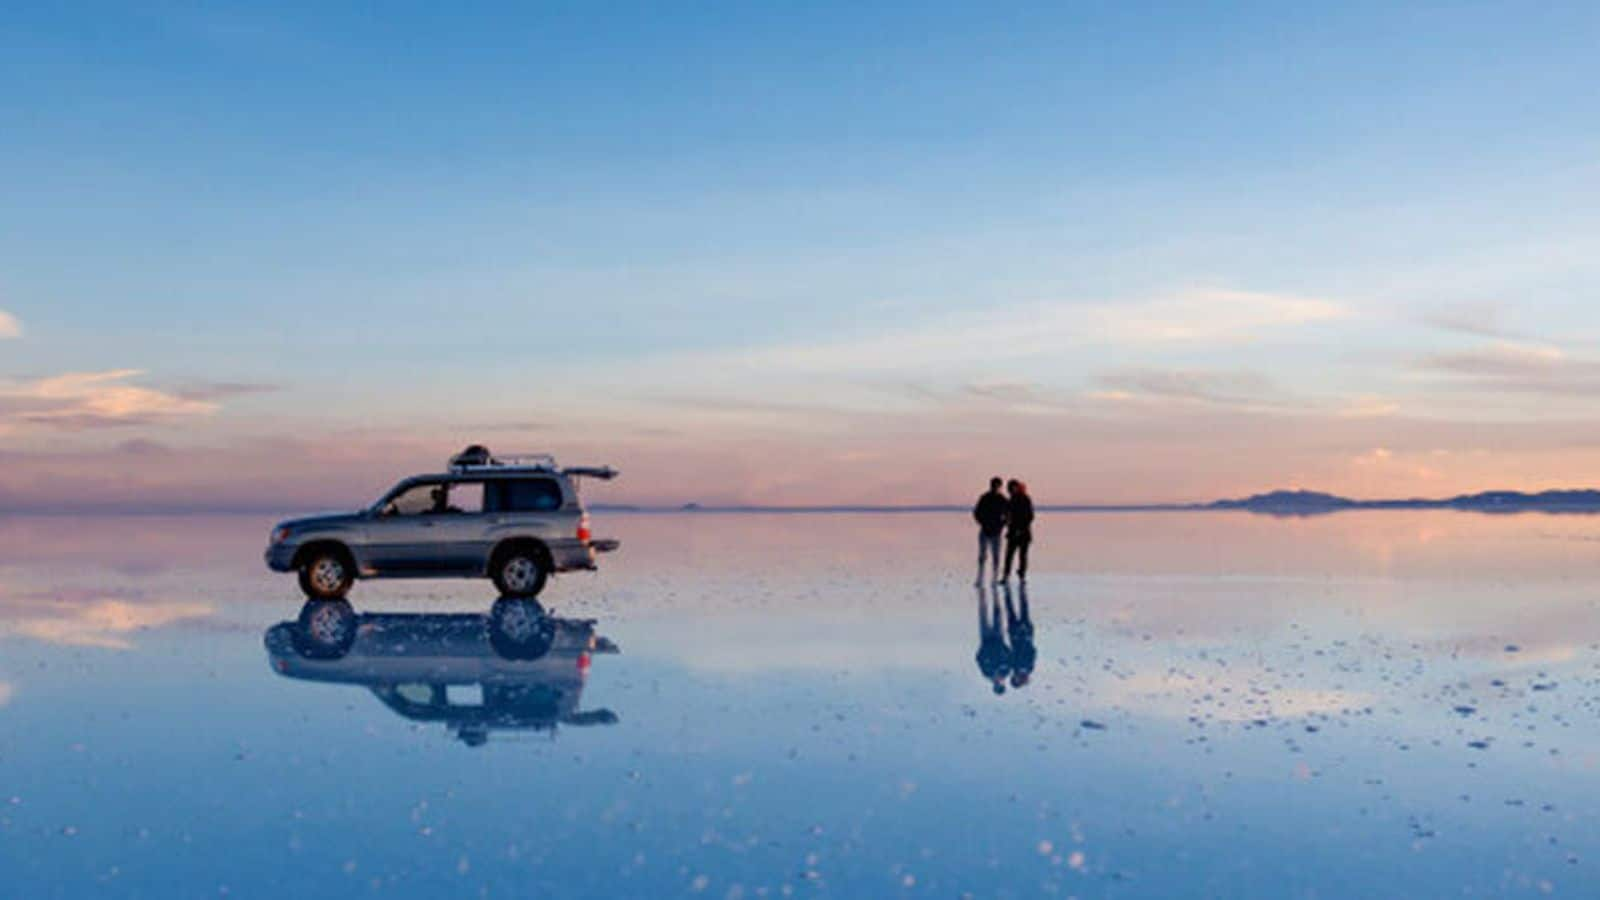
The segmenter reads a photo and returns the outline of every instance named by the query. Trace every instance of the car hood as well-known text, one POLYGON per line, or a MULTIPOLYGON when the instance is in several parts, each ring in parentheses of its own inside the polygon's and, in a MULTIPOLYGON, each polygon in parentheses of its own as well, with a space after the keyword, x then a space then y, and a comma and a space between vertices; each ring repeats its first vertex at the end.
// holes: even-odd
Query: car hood
POLYGON ((288 528, 293 533, 333 529, 358 523, 364 519, 364 512, 348 512, 317 515, 286 520, 279 523, 275 528, 288 528))

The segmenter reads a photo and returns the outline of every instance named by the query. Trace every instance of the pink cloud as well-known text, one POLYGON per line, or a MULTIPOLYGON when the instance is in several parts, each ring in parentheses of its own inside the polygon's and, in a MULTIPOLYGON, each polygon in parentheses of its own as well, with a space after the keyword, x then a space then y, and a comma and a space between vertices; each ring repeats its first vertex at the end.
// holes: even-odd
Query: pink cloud
MULTIPOLYGON (((1424 468, 1428 493, 1446 494, 1495 487, 1534 489, 1592 484, 1592 427, 1581 421, 1540 424, 1451 422, 1402 417, 1344 417, 1178 404, 1153 416, 1143 407, 1125 415, 1108 408, 1016 406, 988 397, 966 397, 927 409, 874 413, 813 408, 773 411, 754 417, 676 408, 673 428, 597 419, 565 422, 512 446, 508 440, 448 427, 374 428, 328 431, 297 437, 215 433, 203 443, 135 439, 107 448, 39 448, 6 452, 0 470, 0 506, 14 509, 225 510, 316 510, 364 506, 401 476, 440 469, 451 452, 478 440, 506 450, 548 450, 569 463, 610 463, 624 471, 618 482, 586 486, 590 502, 803 505, 965 503, 991 474, 1025 476, 1041 503, 1126 503, 1209 500, 1277 487, 1312 487, 1365 497, 1414 495, 1424 468)), ((304 423, 284 430, 310 432, 304 423)))
POLYGON ((71 372, 46 377, 0 383, 0 424, 31 426, 67 430, 148 424, 211 414, 219 408, 212 400, 195 398, 134 384, 132 380, 143 373, 138 370, 124 369, 96 372, 71 372))

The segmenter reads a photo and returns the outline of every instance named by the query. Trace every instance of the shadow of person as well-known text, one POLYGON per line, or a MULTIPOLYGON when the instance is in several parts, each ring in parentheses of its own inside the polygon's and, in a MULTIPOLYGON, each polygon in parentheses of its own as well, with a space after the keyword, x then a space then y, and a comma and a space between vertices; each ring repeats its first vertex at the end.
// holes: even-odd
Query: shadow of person
POLYGON ((990 682, 994 693, 1000 695, 1005 693, 1007 676, 1010 671, 1011 652, 1006 643, 999 602, 995 589, 991 584, 986 598, 984 585, 976 588, 978 605, 979 627, 979 647, 975 657, 978 668, 984 679, 990 682))
POLYGON ((1013 603, 1012 591, 1009 585, 1003 585, 1006 611, 1006 626, 1010 649, 1009 665, 1011 687, 1019 689, 1029 684, 1035 667, 1037 652, 1034 640, 1034 626, 1031 620, 1026 581, 1021 581, 1017 589, 1017 604, 1013 603))
POLYGON ((614 725, 619 717, 608 709, 582 709, 580 702, 593 655, 619 653, 616 644, 597 633, 595 620, 552 617, 534 600, 501 598, 489 614, 356 614, 346 601, 309 601, 297 620, 274 625, 263 635, 270 665, 280 675, 294 679, 364 686, 392 712, 414 721, 441 723, 467 746, 481 746, 494 734, 513 732, 555 732, 558 726, 614 725))

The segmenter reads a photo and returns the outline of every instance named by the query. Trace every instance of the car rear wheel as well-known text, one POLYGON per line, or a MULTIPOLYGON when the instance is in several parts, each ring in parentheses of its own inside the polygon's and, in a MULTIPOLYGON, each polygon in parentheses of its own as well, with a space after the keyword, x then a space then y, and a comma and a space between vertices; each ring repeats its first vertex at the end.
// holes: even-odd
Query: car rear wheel
POLYGON ((540 593, 548 577, 548 571, 540 558, 531 549, 516 549, 506 553, 500 557, 492 573, 493 581, 504 597, 533 597, 540 593))
POLYGON ((343 598, 348 592, 353 581, 354 573, 347 559, 336 553, 325 551, 316 553, 309 557, 299 569, 299 580, 302 590, 308 597, 326 600, 343 598))

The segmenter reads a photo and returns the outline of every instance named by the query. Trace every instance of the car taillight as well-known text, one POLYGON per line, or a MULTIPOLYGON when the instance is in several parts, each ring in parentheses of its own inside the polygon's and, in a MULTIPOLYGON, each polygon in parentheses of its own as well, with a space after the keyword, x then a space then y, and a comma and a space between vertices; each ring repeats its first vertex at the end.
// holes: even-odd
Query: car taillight
POLYGON ((590 523, 586 513, 580 520, 578 525, 576 534, 577 540, 585 542, 589 541, 591 537, 590 523))

